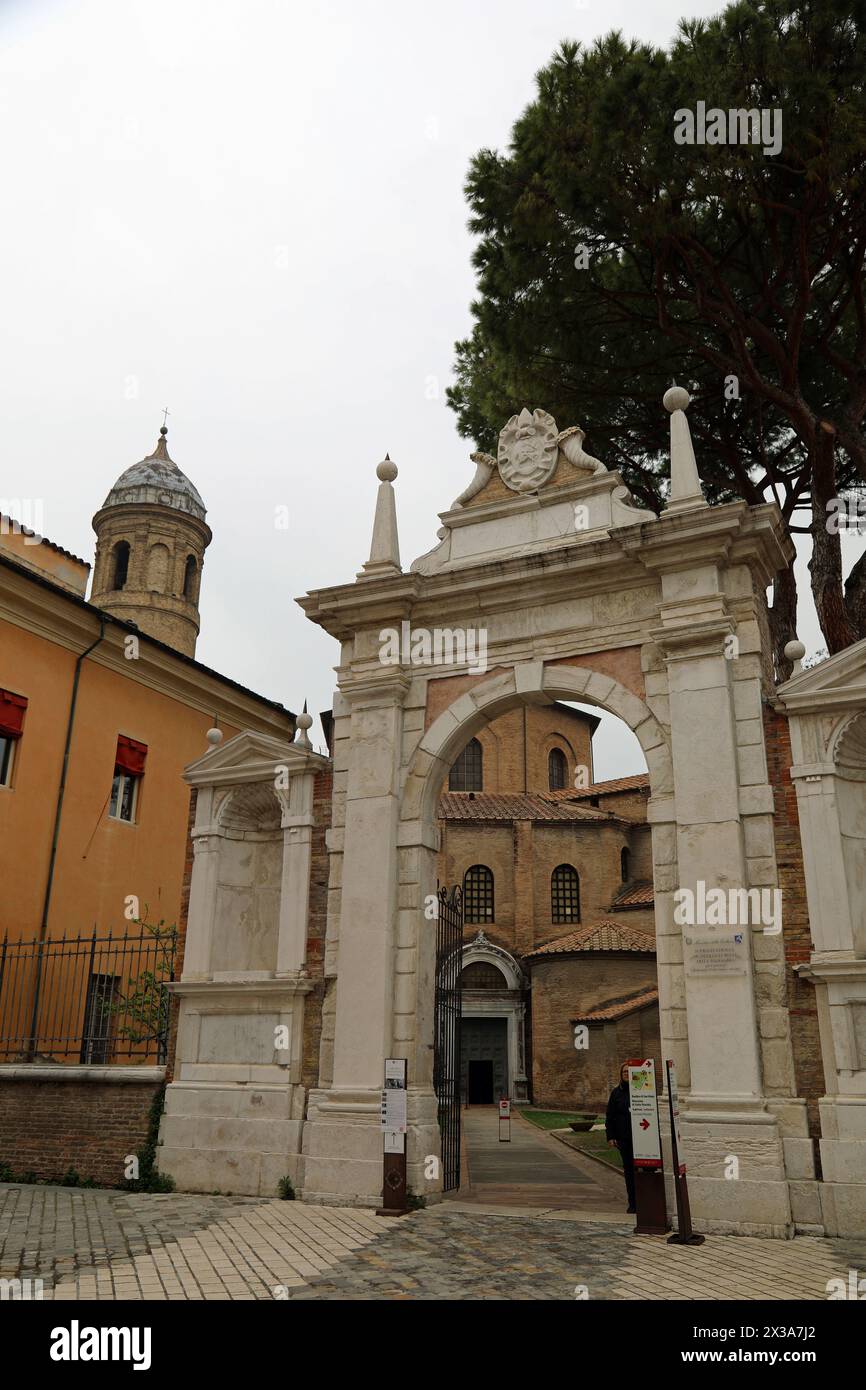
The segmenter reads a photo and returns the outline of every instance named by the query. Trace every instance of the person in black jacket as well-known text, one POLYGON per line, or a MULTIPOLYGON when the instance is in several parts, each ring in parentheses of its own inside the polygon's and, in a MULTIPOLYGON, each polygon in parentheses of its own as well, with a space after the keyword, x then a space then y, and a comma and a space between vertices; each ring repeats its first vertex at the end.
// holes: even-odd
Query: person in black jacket
POLYGON ((632 1213, 636 1211, 633 1150, 631 1127, 627 1064, 623 1064, 620 1073, 620 1083, 611 1092, 607 1107, 605 1128, 609 1147, 615 1147, 620 1151, 628 1198, 627 1212, 632 1213))

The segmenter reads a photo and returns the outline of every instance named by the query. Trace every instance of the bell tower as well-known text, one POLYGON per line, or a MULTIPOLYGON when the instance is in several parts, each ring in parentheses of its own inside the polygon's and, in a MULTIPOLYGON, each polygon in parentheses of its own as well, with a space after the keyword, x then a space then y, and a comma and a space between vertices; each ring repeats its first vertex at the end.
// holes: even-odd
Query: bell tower
POLYGON ((170 458, 167 446, 167 426, 163 424, 153 453, 124 471, 117 480, 93 520, 97 541, 91 601, 116 617, 139 627, 142 632, 193 658, 200 626, 198 602, 204 553, 213 536, 206 522, 206 509, 197 489, 170 458))

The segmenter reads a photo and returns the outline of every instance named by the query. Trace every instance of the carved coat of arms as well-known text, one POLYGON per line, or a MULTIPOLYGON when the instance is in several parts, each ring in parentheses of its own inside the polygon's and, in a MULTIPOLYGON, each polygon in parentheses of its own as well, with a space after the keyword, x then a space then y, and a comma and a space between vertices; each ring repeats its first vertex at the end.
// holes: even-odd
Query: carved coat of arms
POLYGON ((498 467, 503 482, 513 491, 523 493, 535 491, 548 481, 556 465, 558 450, 557 440, 558 434, 556 423, 550 415, 538 408, 532 414, 525 407, 519 414, 512 417, 500 432, 498 450, 498 467))

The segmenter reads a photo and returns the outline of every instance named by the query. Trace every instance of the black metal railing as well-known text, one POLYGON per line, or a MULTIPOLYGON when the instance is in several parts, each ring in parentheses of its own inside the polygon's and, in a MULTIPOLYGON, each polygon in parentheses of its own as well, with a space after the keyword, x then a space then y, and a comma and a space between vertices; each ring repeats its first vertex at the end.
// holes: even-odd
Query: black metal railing
POLYGON ((463 901, 460 887, 444 888, 438 890, 434 1035, 434 1089, 437 1097, 443 1171, 443 1187, 446 1192, 460 1187, 461 1103, 460 1087, 461 1077, 460 1038, 463 933, 463 901))
POLYGON ((144 927, 135 935, 64 938, 39 941, 9 941, 7 936, 0 945, 0 1063, 47 1062, 109 1065, 118 1063, 163 1064, 167 1059, 170 997, 167 985, 173 980, 178 938, 174 929, 144 927))

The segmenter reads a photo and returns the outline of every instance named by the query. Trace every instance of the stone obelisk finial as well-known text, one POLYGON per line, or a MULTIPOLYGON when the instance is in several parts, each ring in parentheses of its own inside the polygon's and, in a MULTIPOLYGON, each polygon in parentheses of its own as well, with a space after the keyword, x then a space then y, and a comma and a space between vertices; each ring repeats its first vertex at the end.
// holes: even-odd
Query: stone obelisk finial
POLYGON ((691 399, 687 391, 674 383, 665 393, 662 403, 671 414, 670 429, 671 451, 671 483, 669 500, 664 512, 675 512, 708 506, 704 496, 698 471, 687 418, 685 413, 691 399))
POLYGON ((377 467, 377 476, 380 481, 378 492, 369 560, 364 565, 358 579, 369 579, 402 573, 400 562, 395 497, 392 484, 399 472, 387 454, 385 458, 377 467))

